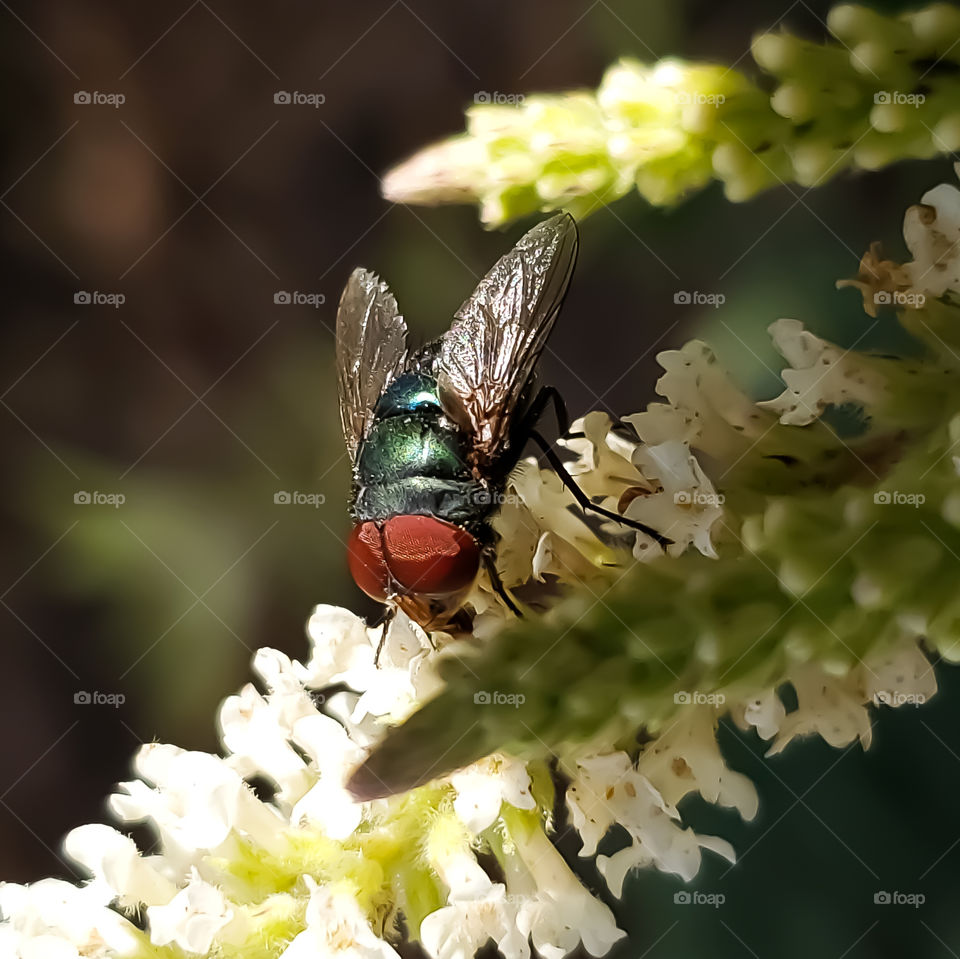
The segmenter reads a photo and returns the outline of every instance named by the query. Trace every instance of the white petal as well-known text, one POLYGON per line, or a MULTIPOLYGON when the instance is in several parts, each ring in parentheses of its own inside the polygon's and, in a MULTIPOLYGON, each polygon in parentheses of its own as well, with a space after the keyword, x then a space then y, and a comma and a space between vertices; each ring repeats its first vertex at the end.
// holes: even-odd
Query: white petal
POLYGON ((233 912, 222 893, 216 887, 204 882, 195 871, 189 883, 166 905, 148 907, 147 912, 151 941, 154 945, 165 946, 174 943, 187 952, 195 954, 205 954, 209 952, 217 935, 233 918, 233 912))
POLYGON ((123 905, 132 906, 142 903, 149 905, 165 903, 176 893, 176 885, 163 876, 147 861, 142 858, 133 840, 107 825, 91 824, 74 828, 65 838, 64 847, 68 856, 85 868, 95 877, 104 881, 115 894, 119 896, 123 905))
POLYGON ((307 626, 307 632, 312 644, 312 654, 306 666, 308 685, 319 687, 335 681, 348 671, 372 665, 375 650, 370 641, 366 626, 362 619, 346 609, 327 605, 318 605, 313 612, 307 626))
POLYGON ((318 885, 307 875, 304 879, 310 892, 310 898, 306 913, 307 928, 297 936, 280 955, 280 959, 399 959, 398 954, 390 945, 375 935, 354 897, 344 893, 335 893, 326 887, 318 885))

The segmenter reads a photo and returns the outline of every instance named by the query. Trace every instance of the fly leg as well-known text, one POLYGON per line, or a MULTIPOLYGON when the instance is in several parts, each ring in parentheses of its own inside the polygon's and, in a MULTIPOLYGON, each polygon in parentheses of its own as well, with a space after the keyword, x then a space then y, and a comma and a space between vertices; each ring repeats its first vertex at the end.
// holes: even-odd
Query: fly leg
POLYGON ((520 428, 521 437, 528 435, 542 418, 549 404, 553 404, 555 418, 557 422, 559 435, 562 437, 568 435, 570 426, 569 417, 565 403, 560 393, 555 387, 548 385, 540 388, 524 415, 520 428))
POLYGON ((562 483, 571 493, 584 511, 590 511, 642 532, 654 539, 662 548, 671 545, 673 541, 653 528, 593 503, 577 484, 558 455, 544 437, 535 430, 530 430, 529 436, 539 446, 550 465, 558 475, 562 483))
POLYGON ((554 449, 536 429, 536 425, 546 411, 548 405, 552 402, 561 437, 569 431, 569 420, 565 405, 559 393, 554 387, 546 386, 537 393, 527 412, 521 425, 521 438, 533 440, 540 447, 548 462, 583 510, 592 512, 644 533, 652 538, 662 547, 670 545, 673 541, 647 525, 631 519, 593 503, 577 484, 554 449))
POLYGON ((388 633, 389 628, 395 619, 397 612, 397 607, 392 604, 386 607, 384 615, 380 622, 382 629, 381 635, 375 655, 374 662, 375 668, 379 668, 379 659, 383 649, 388 633))
POLYGON ((492 552, 485 550, 481 553, 485 569, 489 577, 493 590, 504 602, 510 610, 519 618, 523 617, 522 613, 515 603, 506 589, 502 581, 496 568, 492 552))

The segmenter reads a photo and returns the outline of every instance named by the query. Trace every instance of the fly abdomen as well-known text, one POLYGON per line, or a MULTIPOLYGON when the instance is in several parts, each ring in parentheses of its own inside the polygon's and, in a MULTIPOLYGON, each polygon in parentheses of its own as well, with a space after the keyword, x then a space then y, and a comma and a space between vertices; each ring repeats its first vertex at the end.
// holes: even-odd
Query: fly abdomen
POLYGON ((486 518, 494 507, 496 499, 487 488, 472 480, 454 480, 421 476, 410 476, 387 483, 380 483, 360 488, 352 510, 355 521, 380 520, 397 515, 425 515, 434 516, 458 525, 472 527, 486 518))
POLYGON ((363 486, 394 481, 405 477, 422 476, 446 479, 464 479, 470 477, 470 472, 461 454, 460 443, 455 432, 440 425, 435 419, 415 414, 388 417, 374 424, 364 441, 357 463, 358 481, 363 486))

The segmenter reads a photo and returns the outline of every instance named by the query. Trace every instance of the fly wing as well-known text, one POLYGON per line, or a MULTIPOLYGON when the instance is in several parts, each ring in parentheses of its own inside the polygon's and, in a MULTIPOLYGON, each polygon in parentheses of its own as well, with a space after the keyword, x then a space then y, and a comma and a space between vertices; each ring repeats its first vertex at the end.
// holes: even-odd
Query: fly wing
POLYGON ((399 314, 396 301, 386 284, 374 274, 364 269, 356 269, 351 275, 341 296, 336 323, 336 357, 342 426, 347 447, 353 459, 372 419, 373 408, 387 384, 402 367, 406 351, 406 324, 399 314))
POLYGON ((535 226, 491 269, 457 313, 451 328, 441 339, 438 360, 438 381, 445 400, 456 402, 474 435, 475 450, 481 460, 491 461, 508 438, 512 416, 532 376, 537 361, 549 337, 573 272, 578 244, 576 224, 570 214, 559 214, 535 226))

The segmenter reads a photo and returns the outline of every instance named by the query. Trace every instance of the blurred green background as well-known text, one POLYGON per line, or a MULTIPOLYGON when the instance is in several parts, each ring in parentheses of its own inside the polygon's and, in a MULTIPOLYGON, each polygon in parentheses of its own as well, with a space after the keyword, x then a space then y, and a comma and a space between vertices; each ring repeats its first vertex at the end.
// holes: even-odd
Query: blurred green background
MULTIPOLYGON (((367 264, 389 280, 414 331, 437 335, 478 278, 521 232, 483 233, 472 209, 391 208, 378 197, 378 175, 420 146, 462 128, 462 109, 481 91, 507 94, 596 85, 605 67, 620 55, 681 55, 749 66, 751 34, 780 22, 812 38, 823 38, 826 4, 739 2, 462 2, 394 0, 348 4, 190 2, 154 5, 3 3, 3 160, 0 219, 5 322, 0 333, 0 442, 5 453, 0 510, 4 541, 0 586, 4 689, 0 701, 0 877, 19 881, 72 873, 59 856, 60 837, 75 824, 102 820, 109 784, 128 777, 130 756, 139 743, 156 739, 214 751, 216 705, 248 678, 252 651, 266 644, 305 657, 303 622, 318 601, 376 612, 348 579, 343 558, 348 474, 337 417, 332 331, 338 294, 351 268, 367 264), (278 90, 325 95, 320 107, 274 103, 278 90), (278 491, 323 494, 319 508, 274 503, 278 491), (80 92, 124 95, 123 105, 74 102, 80 92), (82 702, 81 692, 123 695, 121 707, 82 702), (122 506, 77 502, 83 492, 125 497, 122 506), (312 295, 319 306, 276 303, 279 291, 312 295)), ((632 937, 617 956, 942 956, 960 953, 958 828, 951 819, 960 779, 960 675, 939 669, 944 694, 928 707, 878 714, 870 753, 805 742, 767 764, 756 739, 724 730, 728 760, 761 785, 761 812, 752 824, 688 799, 689 822, 732 839, 742 858, 733 869, 711 855, 693 889, 726 897, 722 907, 676 903, 679 881, 651 871, 634 878, 617 910, 632 937), (923 894, 923 907, 874 904, 879 891, 923 894)), ((954 176, 946 160, 842 179, 816 192, 786 187, 734 207, 713 187, 672 211, 651 210, 632 196, 583 224, 580 267, 542 373, 566 395, 570 411, 634 412, 653 397, 657 352, 703 331, 756 393, 773 394, 778 366, 764 329, 779 316, 796 317, 841 342, 889 348, 899 341, 892 317, 871 325, 853 291, 834 292, 834 279, 851 275, 871 239, 901 256, 901 214, 925 189, 954 176), (724 306, 703 311, 673 303, 680 289, 724 294, 724 306)))

